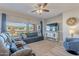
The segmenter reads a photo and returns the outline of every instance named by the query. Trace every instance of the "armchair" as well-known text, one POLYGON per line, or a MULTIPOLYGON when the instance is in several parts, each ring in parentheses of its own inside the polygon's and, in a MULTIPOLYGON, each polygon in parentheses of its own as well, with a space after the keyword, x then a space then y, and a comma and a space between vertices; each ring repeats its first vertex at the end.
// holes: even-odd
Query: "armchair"
POLYGON ((64 46, 67 51, 73 54, 78 55, 79 55, 79 38, 66 38, 65 43, 64 41, 64 46))

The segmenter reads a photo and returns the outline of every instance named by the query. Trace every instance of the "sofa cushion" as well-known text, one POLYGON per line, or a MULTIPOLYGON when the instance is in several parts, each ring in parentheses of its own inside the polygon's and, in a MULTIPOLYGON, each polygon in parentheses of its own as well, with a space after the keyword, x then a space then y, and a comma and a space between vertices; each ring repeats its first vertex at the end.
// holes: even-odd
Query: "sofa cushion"
POLYGON ((32 32, 34 33, 29 33, 28 32, 27 37, 33 37, 38 36, 38 33, 36 32, 32 32))
POLYGON ((3 33, 1 33, 0 36, 2 36, 4 39, 5 42, 7 40, 7 36, 3 33))
POLYGON ((22 36, 23 39, 27 38, 27 35, 23 33, 22 36))
POLYGON ((8 42, 11 43, 12 43, 12 39, 10 33, 5 33, 5 34, 7 37, 8 42))

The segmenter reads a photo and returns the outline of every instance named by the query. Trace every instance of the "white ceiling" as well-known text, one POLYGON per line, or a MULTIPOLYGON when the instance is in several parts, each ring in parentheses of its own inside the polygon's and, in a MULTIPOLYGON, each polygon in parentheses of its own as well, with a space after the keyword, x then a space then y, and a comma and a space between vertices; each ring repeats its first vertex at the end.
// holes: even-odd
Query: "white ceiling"
POLYGON ((26 15, 28 15, 38 18, 42 18, 42 19, 46 18, 44 19, 49 18, 55 16, 66 11, 71 10, 77 8, 79 8, 79 4, 72 4, 74 3, 70 4, 66 3, 67 4, 63 3, 64 4, 60 3, 62 4, 56 3, 48 3, 48 9, 51 11, 47 13, 45 12, 41 14, 43 15, 40 15, 36 13, 30 12, 32 11, 36 8, 33 7, 37 4, 35 3, 25 3, 27 4, 19 3, 7 3, 5 4, 0 4, 0 7, 7 9, 5 10, 9 10, 16 11, 22 13, 26 15))

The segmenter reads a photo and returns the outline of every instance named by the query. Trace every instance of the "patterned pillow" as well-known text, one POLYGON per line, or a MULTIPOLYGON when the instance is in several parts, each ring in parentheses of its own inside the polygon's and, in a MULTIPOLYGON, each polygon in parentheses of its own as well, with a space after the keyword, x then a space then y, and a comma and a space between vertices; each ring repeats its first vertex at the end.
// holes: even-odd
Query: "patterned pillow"
POLYGON ((26 34, 22 34, 22 38, 25 39, 27 38, 27 35, 26 34))
POLYGON ((4 33, 1 33, 0 36, 4 39, 2 40, 4 45, 6 48, 10 48, 10 43, 8 42, 7 37, 4 33))
POLYGON ((11 43, 12 43, 12 39, 10 33, 5 33, 5 34, 7 37, 8 42, 11 43))

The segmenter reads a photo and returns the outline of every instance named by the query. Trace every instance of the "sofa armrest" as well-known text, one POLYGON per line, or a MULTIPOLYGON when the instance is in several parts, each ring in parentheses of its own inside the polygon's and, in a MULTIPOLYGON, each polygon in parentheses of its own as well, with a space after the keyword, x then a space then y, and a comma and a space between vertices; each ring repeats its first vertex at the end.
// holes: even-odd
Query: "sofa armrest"
POLYGON ((30 56, 32 52, 32 50, 30 49, 25 48, 27 49, 22 49, 15 52, 16 53, 11 54, 11 56, 30 56))

